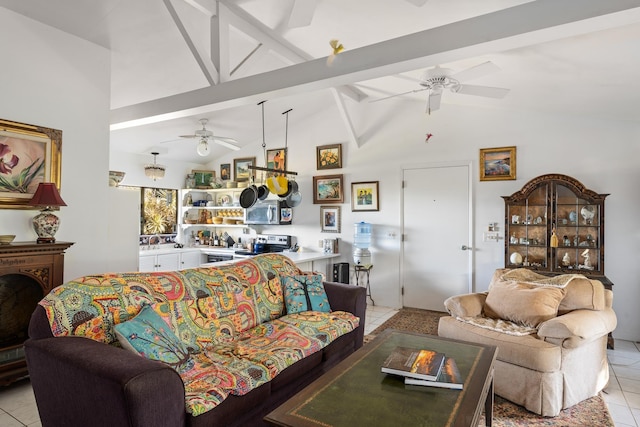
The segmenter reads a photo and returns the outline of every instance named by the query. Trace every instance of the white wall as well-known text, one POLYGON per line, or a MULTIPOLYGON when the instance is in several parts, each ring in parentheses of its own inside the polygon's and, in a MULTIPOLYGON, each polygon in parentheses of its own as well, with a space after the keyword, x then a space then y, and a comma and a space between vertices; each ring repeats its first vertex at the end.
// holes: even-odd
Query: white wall
MULTIPOLYGON (((61 194, 68 206, 62 207, 59 213, 61 225, 56 237, 60 241, 76 242, 65 254, 65 281, 86 274, 104 271, 108 254, 105 245, 110 206, 103 202, 107 200, 110 79, 110 56, 107 50, 4 9, 0 7, 0 48, 4 59, 0 68, 0 118, 62 130, 62 171, 61 194)), ((1 209, 0 214, 0 234, 17 234, 16 241, 35 241, 36 235, 31 226, 31 220, 38 212, 34 210, 13 210, 1 209)))
MULTIPOLYGON (((296 235, 299 244, 309 250, 318 250, 317 241, 323 238, 340 237, 341 261, 352 263, 353 224, 360 221, 374 223, 372 291, 376 304, 397 307, 401 305, 399 286, 401 215, 401 170, 408 165, 463 161, 472 161, 477 177, 479 148, 517 145, 517 181, 480 182, 476 177, 473 184, 474 200, 474 281, 476 290, 485 291, 494 270, 504 266, 504 243, 482 243, 482 233, 490 222, 499 222, 502 238, 504 231, 504 203, 501 196, 512 194, 534 177, 549 173, 561 173, 573 176, 595 192, 612 194, 606 199, 606 275, 614 284, 614 305, 619 321, 614 337, 632 340, 640 339, 640 315, 635 305, 640 299, 640 288, 637 284, 640 268, 633 255, 640 241, 640 226, 635 214, 640 211, 640 197, 635 189, 640 179, 638 166, 640 123, 606 122, 596 118, 558 117, 537 112, 519 112, 481 109, 447 104, 430 116, 424 115, 422 103, 403 100, 391 101, 383 110, 380 103, 357 106, 365 110, 361 115, 353 108, 354 122, 362 141, 359 148, 347 141, 336 110, 328 110, 316 115, 313 122, 298 123, 290 120, 288 169, 299 172, 298 180, 303 194, 303 203, 294 210, 294 225, 266 230, 296 235), (342 205, 342 233, 320 233, 319 205, 312 204, 312 176, 344 173, 345 201, 342 205), (351 182, 380 180, 380 212, 350 212, 351 182), (319 145, 343 142, 343 169, 316 171, 315 147, 319 145), (434 134, 429 143, 424 143, 427 132, 434 134)), ((256 155, 261 160, 261 148, 256 143, 252 152, 250 148, 219 160, 223 163, 235 158, 256 155)), ((269 135, 269 140, 282 140, 282 135, 269 135)))

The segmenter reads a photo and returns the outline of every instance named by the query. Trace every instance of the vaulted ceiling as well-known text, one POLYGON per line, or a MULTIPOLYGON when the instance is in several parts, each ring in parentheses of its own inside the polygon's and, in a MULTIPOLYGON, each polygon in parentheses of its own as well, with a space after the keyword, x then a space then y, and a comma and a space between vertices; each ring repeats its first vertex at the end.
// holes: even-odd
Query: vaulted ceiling
POLYGON ((640 121, 640 89, 637 77, 640 71, 640 0, 484 0, 137 0, 28 0, 0 0, 2 6, 112 50, 111 125, 112 150, 147 154, 153 146, 164 146, 174 159, 205 163, 229 150, 215 144, 211 158, 195 155, 196 140, 179 138, 200 128, 199 118, 209 118, 208 128, 216 135, 234 138, 240 146, 259 145, 263 141, 258 101, 268 100, 268 126, 282 127, 281 113, 293 107, 292 120, 311 120, 320 109, 335 109, 346 141, 360 146, 366 137, 352 120, 380 107, 392 110, 400 103, 410 102, 424 110, 428 96, 418 82, 424 70, 437 65, 459 72, 491 60, 500 71, 467 75, 469 84, 508 88, 510 93, 499 99, 443 92, 441 110, 454 103, 487 108, 507 108, 610 119, 640 121), (331 39, 338 39, 345 49, 329 61, 331 39), (375 103, 369 101, 404 92, 408 93, 375 103))

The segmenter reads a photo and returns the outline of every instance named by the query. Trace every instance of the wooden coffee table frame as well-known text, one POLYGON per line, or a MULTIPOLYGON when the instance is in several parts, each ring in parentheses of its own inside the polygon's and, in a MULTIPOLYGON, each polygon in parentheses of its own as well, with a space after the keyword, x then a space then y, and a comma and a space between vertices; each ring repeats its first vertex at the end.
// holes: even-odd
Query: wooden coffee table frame
POLYGON ((291 427, 312 427, 372 425, 380 426, 415 425, 428 425, 448 427, 477 426, 484 410, 486 426, 492 426, 493 402, 493 369, 497 353, 497 347, 483 345, 416 333, 392 330, 386 330, 371 342, 361 348, 269 414, 264 419, 269 425, 291 427), (440 351, 456 359, 464 379, 463 390, 416 386, 405 386, 401 377, 392 376, 381 373, 379 367, 388 352, 397 345, 402 345, 429 348, 440 351))

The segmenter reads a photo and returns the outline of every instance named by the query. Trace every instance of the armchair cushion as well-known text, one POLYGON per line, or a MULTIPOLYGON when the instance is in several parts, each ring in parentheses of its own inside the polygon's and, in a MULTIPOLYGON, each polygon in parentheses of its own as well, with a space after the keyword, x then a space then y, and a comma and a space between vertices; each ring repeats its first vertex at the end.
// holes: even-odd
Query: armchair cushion
POLYGON ((535 328, 541 323, 552 318, 556 317, 560 303, 564 295, 563 290, 558 288, 533 286, 515 282, 495 282, 489 291, 484 306, 484 314, 489 318, 508 320, 518 324, 535 328))

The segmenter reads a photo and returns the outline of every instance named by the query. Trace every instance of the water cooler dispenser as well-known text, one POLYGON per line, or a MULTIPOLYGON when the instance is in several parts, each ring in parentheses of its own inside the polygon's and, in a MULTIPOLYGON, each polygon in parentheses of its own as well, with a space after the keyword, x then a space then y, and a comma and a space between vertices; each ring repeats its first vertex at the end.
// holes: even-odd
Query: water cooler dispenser
POLYGON ((368 248, 371 244, 372 224, 364 222, 360 222, 355 224, 354 244, 353 255, 354 264, 365 267, 372 265, 371 258, 371 254, 368 248))

